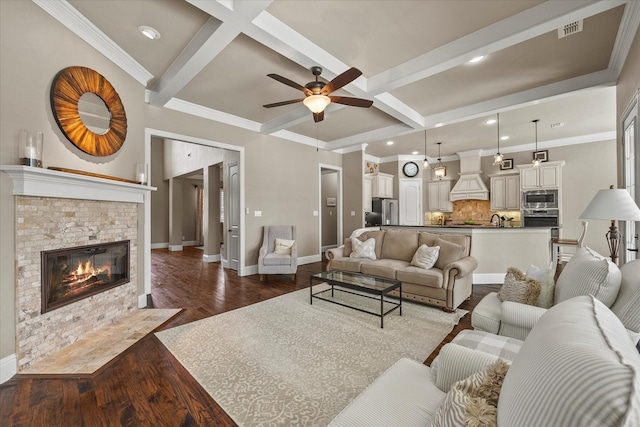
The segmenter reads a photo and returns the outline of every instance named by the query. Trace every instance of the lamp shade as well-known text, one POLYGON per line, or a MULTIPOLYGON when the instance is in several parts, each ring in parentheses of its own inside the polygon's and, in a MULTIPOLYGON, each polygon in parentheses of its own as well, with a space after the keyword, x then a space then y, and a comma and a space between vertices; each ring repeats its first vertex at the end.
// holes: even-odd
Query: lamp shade
POLYGON ((640 221, 640 209, 625 189, 603 189, 598 192, 580 216, 580 219, 609 220, 634 221, 640 221))
POLYGON ((309 108, 313 113, 319 113, 323 112, 326 107, 330 104, 331 100, 328 96, 320 95, 310 95, 303 100, 303 104, 309 108))

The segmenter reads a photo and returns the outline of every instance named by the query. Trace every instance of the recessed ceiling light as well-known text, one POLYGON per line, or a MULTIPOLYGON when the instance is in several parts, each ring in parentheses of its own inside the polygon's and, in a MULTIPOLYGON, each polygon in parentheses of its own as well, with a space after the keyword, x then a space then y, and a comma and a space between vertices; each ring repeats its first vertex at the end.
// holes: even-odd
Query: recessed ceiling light
POLYGON ((414 151, 413 150, 412 155, 416 155, 419 154, 418 151, 414 151))
POLYGON ((489 119, 484 123, 488 125, 494 124, 496 123, 496 119, 489 119))
POLYGON ((435 128, 442 127, 443 125, 443 123, 436 123, 434 126, 435 128))
POLYGON ((481 56, 477 56, 466 62, 470 64, 475 64, 480 62, 484 60, 487 57, 484 55, 479 55, 481 56))
POLYGON ((149 26, 139 26, 138 29, 142 35, 143 34, 146 37, 152 40, 160 39, 161 35, 156 29, 155 29, 149 26))
POLYGON ((508 140, 509 138, 509 136, 503 136, 499 139, 504 140, 508 140))
POLYGON ((387 141, 386 145, 387 144, 388 145, 392 145, 395 143, 392 141, 387 141))

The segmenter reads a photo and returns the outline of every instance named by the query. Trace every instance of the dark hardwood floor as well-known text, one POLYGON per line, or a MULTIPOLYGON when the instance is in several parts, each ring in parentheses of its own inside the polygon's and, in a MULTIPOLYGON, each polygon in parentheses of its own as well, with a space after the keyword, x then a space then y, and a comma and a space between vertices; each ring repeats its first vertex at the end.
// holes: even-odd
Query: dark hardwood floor
MULTIPOLYGON (((19 375, 0 385, 0 426, 230 426, 235 424, 160 342, 153 334, 149 334, 113 362, 91 377, 24 378, 19 375)), ((325 269, 324 262, 299 266, 295 283, 287 276, 270 276, 266 282, 260 282, 258 276, 238 277, 234 271, 222 269, 218 263, 205 263, 201 261, 202 251, 187 246, 183 252, 152 251, 152 298, 154 306, 160 308, 185 308, 183 312, 159 329, 173 327, 308 287, 309 276, 325 269)), ((485 294, 498 289, 498 285, 476 285, 471 299, 460 307, 470 311, 485 294)), ((459 330, 471 328, 469 314, 463 318, 441 345, 450 341, 459 330)), ((424 362, 430 364, 439 348, 424 362)))

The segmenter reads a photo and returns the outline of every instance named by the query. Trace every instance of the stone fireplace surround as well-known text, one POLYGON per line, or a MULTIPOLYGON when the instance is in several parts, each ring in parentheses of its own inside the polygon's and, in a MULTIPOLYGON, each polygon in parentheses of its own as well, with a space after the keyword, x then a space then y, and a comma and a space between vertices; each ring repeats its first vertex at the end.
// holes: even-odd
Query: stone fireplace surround
POLYGON ((142 234, 139 221, 139 204, 144 202, 144 195, 153 189, 152 187, 25 166, 2 166, 0 169, 9 174, 14 182, 15 207, 16 307, 16 345, 18 372, 29 367, 34 363, 76 341, 84 335, 102 328, 130 313, 138 307, 138 258, 139 238, 142 234), (112 242, 130 239, 130 282, 41 315, 41 251, 86 245, 112 242))

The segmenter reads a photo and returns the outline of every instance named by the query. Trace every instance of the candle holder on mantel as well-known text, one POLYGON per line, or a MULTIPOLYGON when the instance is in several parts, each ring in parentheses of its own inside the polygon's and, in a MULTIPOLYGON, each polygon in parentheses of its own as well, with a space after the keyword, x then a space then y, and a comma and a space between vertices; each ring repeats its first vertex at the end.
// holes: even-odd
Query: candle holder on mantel
POLYGON ((148 174, 147 165, 144 163, 136 163, 136 177, 135 181, 142 185, 147 185, 148 181, 148 174))
POLYGON ((39 167, 43 166, 42 160, 43 142, 43 133, 41 132, 33 133, 23 129, 19 133, 19 143, 18 145, 20 164, 26 166, 39 167))

